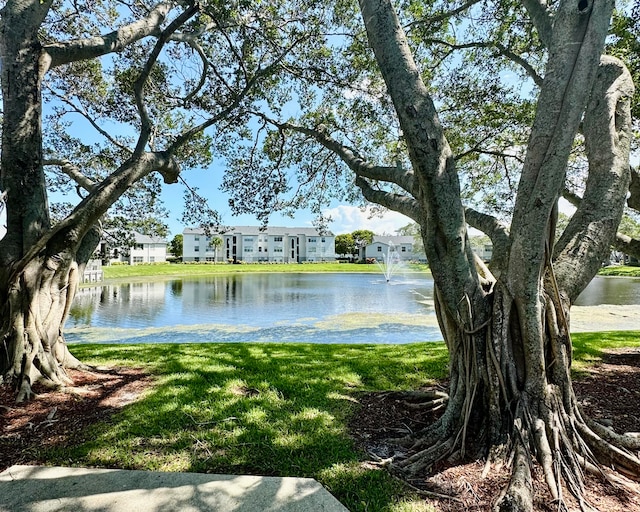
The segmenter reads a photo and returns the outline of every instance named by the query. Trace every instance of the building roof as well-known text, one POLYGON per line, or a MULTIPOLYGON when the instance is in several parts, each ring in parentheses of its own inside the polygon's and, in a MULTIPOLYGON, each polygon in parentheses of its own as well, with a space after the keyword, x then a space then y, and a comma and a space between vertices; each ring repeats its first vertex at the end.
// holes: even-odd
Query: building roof
POLYGON ((372 244, 379 243, 387 245, 393 244, 398 245, 406 244, 413 245, 415 241, 413 236, 382 236, 374 235, 372 244))
POLYGON ((136 244, 162 244, 166 245, 167 241, 163 238, 159 237, 154 237, 146 235, 136 232, 134 232, 134 239, 136 244))
MULTIPOLYGON (((287 227, 267 226, 266 230, 259 226, 236 226, 232 227, 228 227, 224 232, 218 234, 222 235, 240 234, 245 235, 259 235, 263 234, 270 235, 294 235, 317 236, 333 236, 333 233, 329 232, 322 234, 315 228, 303 227, 287 227)), ((200 235, 204 234, 204 228, 185 228, 182 234, 191 234, 200 235)))

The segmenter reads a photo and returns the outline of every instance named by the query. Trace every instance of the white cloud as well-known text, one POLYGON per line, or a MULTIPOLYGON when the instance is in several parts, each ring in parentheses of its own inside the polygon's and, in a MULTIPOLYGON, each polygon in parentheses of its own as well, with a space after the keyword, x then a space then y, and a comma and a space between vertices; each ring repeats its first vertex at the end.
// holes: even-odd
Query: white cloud
POLYGON ((413 220, 399 213, 392 211, 388 211, 381 217, 375 216, 371 217, 370 208, 362 209, 355 206, 342 205, 323 211, 324 215, 332 218, 332 222, 328 225, 333 233, 338 234, 350 233, 356 230, 363 229, 369 230, 378 235, 387 234, 395 235, 398 229, 408 224, 413 222, 413 220))

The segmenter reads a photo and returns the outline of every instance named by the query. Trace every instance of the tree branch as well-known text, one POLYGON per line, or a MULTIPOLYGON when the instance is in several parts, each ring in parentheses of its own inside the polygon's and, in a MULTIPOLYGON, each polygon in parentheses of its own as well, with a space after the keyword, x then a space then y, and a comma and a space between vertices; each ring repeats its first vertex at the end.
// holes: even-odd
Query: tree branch
POLYGON ((422 215, 419 203, 413 198, 407 196, 381 190, 374 189, 362 176, 357 176, 355 182, 362 192, 363 196, 369 201, 380 205, 392 210, 403 214, 419 223, 422 215))
POLYGON ((306 36, 298 39, 292 43, 289 47, 284 49, 281 54, 277 56, 272 63, 263 68, 259 68, 256 72, 247 82, 241 91, 236 94, 232 102, 225 108, 199 125, 195 126, 179 135, 167 149, 171 154, 178 148, 185 144, 194 135, 204 130, 230 114, 234 110, 239 106, 242 101, 249 93, 254 86, 258 83, 260 79, 270 76, 273 71, 279 66, 287 55, 298 45, 307 39, 306 36))
POLYGON ((510 241, 508 227, 493 216, 479 212, 471 207, 465 207, 465 217, 467 222, 470 226, 483 232, 490 238, 493 246, 493 253, 491 261, 491 267, 500 271, 506 269, 506 266, 510 241))
POLYGON ((553 18, 547 2, 546 0, 522 0, 523 5, 527 11, 533 23, 537 30, 540 39, 544 46, 548 48, 550 47, 553 30, 553 18))
POLYGON ((87 232, 122 195, 132 185, 152 172, 157 171, 163 176, 165 183, 176 183, 180 170, 178 165, 174 158, 166 152, 144 153, 137 157, 128 159, 118 169, 99 184, 83 199, 65 219, 49 230, 33 244, 11 271, 11 279, 20 274, 31 260, 46 247, 49 242, 58 234, 65 232, 66 236, 60 237, 58 241, 65 246, 50 249, 58 251, 67 251, 71 246, 79 244, 87 232))
POLYGON ((416 184, 412 196, 420 201, 423 206, 422 217, 419 222, 425 243, 425 250, 436 283, 442 295, 444 309, 454 316, 463 297, 474 297, 470 300, 485 300, 475 265, 475 258, 465 236, 466 226, 460 192, 460 183, 451 149, 447 140, 433 100, 416 64, 394 8, 389 0, 358 0, 370 44, 392 100, 407 146, 416 184))
POLYGON ((640 168, 633 168, 633 166, 630 170, 631 174, 631 181, 629 189, 630 194, 627 200, 627 205, 635 210, 640 211, 640 168))
POLYGON ((428 39, 424 42, 445 46, 454 50, 460 50, 472 48, 479 48, 494 49, 498 54, 503 56, 522 67, 525 71, 534 81, 538 87, 542 85, 543 79, 531 65, 525 59, 508 48, 500 44, 492 42, 468 42, 459 44, 451 43, 447 41, 439 39, 428 39))
POLYGON ((618 232, 614 240, 613 245, 617 250, 633 257, 640 258, 640 240, 632 238, 629 236, 618 232))
POLYGON ((134 85, 134 89, 136 105, 141 118, 141 124, 140 133, 134 154, 142 154, 149 138, 152 124, 146 108, 143 92, 152 70, 156 63, 161 51, 174 32, 180 28, 186 21, 197 13, 199 9, 199 4, 193 4, 171 22, 167 28, 161 32, 155 45, 134 85))
POLYGON ((581 197, 576 194, 568 189, 566 188, 565 188, 562 193, 562 197, 568 201, 572 206, 576 207, 576 208, 580 206, 581 201, 581 197))
POLYGON ((280 129, 294 131, 309 136, 338 156, 357 176, 395 184, 410 194, 416 193, 416 184, 413 171, 404 169, 400 167, 378 166, 369 162, 354 149, 344 145, 334 139, 321 127, 313 129, 286 122, 280 123, 258 112, 254 112, 254 114, 280 129))
POLYGON ((48 159, 43 161, 43 165, 48 166, 59 166, 61 170, 82 188, 90 193, 95 187, 97 182, 95 182, 83 174, 77 166, 66 159, 48 159))
POLYGON ((482 0, 468 0, 458 7, 453 9, 449 11, 443 12, 433 16, 414 21, 408 24, 407 27, 408 28, 419 25, 427 25, 436 23, 447 20, 447 19, 460 13, 478 3, 482 0))
POLYGON ((549 234, 550 220, 558 199, 564 187, 566 167, 581 120, 595 82, 612 11, 612 4, 608 2, 590 2, 585 6, 586 12, 577 10, 575 2, 567 1, 559 4, 548 65, 538 101, 538 105, 520 181, 511 227, 513 240, 510 263, 521 269, 511 284, 513 292, 525 296, 531 296, 532 291, 521 289, 520 286, 537 287, 538 277, 545 260, 545 247, 549 234))
POLYGON ((193 89, 183 98, 183 102, 186 106, 195 96, 204 86, 206 82, 207 76, 207 72, 210 66, 209 61, 202 47, 197 41, 193 40, 187 40, 187 44, 194 49, 199 56, 201 60, 203 67, 199 81, 193 89))
MULTIPOLYGON (((570 300, 574 300, 595 274, 608 253, 616 233, 624 208, 624 199, 629 187, 629 156, 632 126, 631 101, 633 94, 633 82, 630 74, 622 62, 612 57, 602 56, 598 75, 591 94, 591 99, 584 116, 583 131, 589 164, 589 171, 584 194, 558 243, 554 253, 556 261, 554 265, 556 277, 564 290, 568 293, 570 300)), ((577 202, 577 196, 566 192, 572 203, 577 202)))
POLYGON ((131 153, 131 149, 125 145, 121 143, 99 125, 94 118, 90 116, 82 106, 78 106, 65 96, 60 95, 57 91, 51 89, 50 92, 55 96, 60 99, 60 101, 68 105, 72 110, 72 111, 85 118, 86 121, 103 137, 116 147, 129 154, 131 153))
MULTIPOLYGON (((511 158, 522 164, 523 162, 522 158, 515 154, 496 150, 481 149, 480 146, 481 142, 473 147, 463 152, 456 155, 455 160, 457 161, 469 155, 474 153, 500 157, 504 159, 511 158)), ((489 138, 490 137, 486 137, 485 140, 489 138)))
POLYGON ((161 2, 152 9, 147 17, 120 28, 108 34, 95 37, 49 44, 44 46, 44 51, 49 57, 49 68, 55 67, 74 62, 91 59, 114 52, 119 52, 132 43, 149 36, 160 35, 161 31, 161 26, 168 14, 175 6, 175 2, 161 2))

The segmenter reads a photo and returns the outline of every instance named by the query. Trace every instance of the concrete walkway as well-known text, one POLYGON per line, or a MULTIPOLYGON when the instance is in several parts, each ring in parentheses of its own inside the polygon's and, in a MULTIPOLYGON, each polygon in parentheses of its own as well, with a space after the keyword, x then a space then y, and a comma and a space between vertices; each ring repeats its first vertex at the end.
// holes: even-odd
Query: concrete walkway
POLYGON ((288 478, 180 473, 32 466, 15 465, 0 474, 0 512, 51 512, 56 511, 91 512, 197 512, 202 511, 233 512, 349 512, 334 497, 315 480, 307 478, 288 478))

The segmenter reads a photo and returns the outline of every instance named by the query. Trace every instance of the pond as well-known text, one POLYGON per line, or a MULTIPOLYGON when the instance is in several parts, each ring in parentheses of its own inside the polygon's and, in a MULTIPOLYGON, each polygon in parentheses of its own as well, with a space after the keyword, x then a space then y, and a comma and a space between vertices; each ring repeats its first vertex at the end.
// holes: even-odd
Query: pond
MULTIPOLYGON (((381 274, 315 273, 248 273, 83 287, 79 290, 65 328, 67 341, 73 343, 235 342, 250 341, 273 342, 343 343, 404 343, 441 340, 433 305, 433 280, 423 273, 394 276, 388 283, 381 274)), ((580 297, 579 304, 586 306, 605 304, 640 305, 640 279, 597 278, 580 297)))

